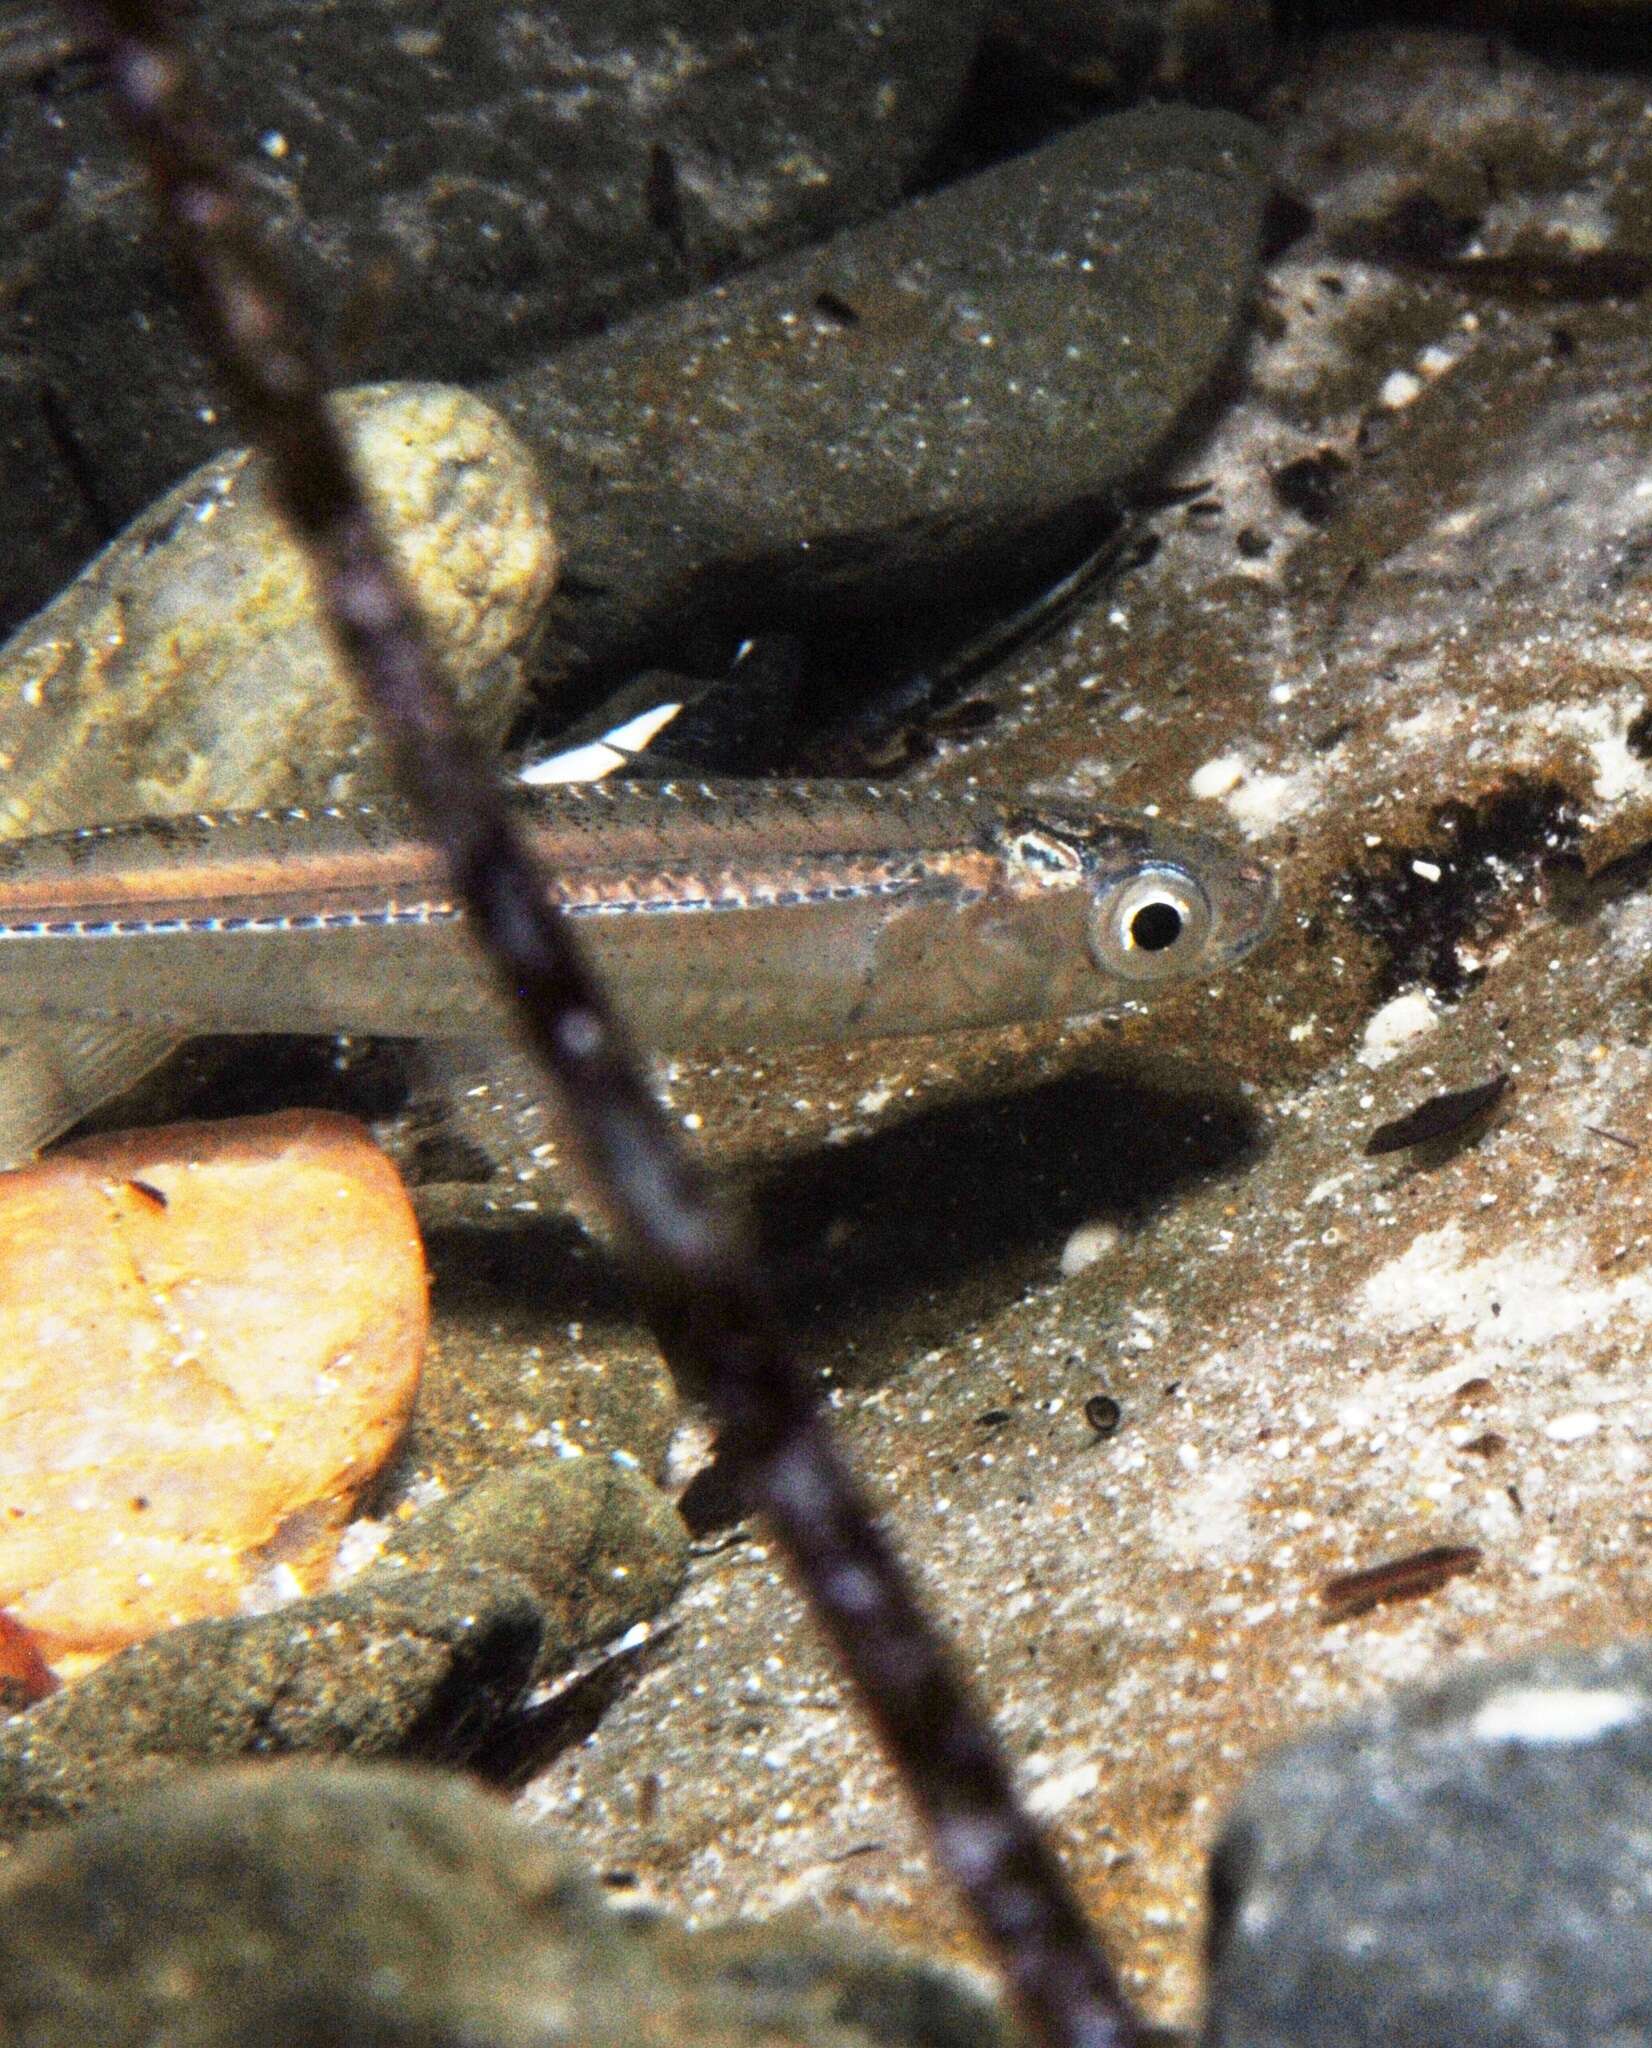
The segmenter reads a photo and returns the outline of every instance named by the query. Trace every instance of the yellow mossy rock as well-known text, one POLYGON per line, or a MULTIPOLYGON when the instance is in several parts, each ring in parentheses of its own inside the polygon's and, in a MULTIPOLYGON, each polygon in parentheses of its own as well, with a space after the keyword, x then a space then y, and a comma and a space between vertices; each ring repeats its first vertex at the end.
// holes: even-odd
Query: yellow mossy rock
POLYGON ((50 1663, 68 1674, 153 1631, 189 1619, 238 1611, 254 1581, 282 1562, 308 1584, 323 1571, 356 1499, 397 1443, 415 1399, 427 1332, 427 1276, 412 1208, 394 1168, 355 1121, 331 1114, 294 1112, 216 1124, 185 1124, 76 1142, 41 1164, 0 1177, 0 1605, 34 1633, 50 1663))

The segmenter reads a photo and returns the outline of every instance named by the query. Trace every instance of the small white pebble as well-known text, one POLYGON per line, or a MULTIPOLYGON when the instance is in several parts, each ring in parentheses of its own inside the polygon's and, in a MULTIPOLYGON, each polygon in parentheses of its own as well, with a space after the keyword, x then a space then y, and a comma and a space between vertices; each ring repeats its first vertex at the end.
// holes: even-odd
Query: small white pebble
POLYGON ((1545 1426, 1545 1433, 1551 1440, 1562 1443, 1576 1442, 1593 1435, 1602 1427, 1603 1417, 1597 1410, 1577 1409, 1552 1417, 1545 1426))
POLYGON ((345 1582, 380 1557, 392 1531, 392 1525, 384 1519, 361 1518, 349 1524, 345 1530, 331 1567, 330 1584, 335 1586, 345 1582))
POLYGON ((1413 403, 1420 395, 1423 389, 1422 380, 1410 371, 1396 370, 1385 379, 1378 394, 1380 404, 1392 410, 1399 410, 1413 403))
MULTIPOLYGON (((273 1611, 303 1597, 306 1589, 290 1564, 282 1563, 270 1567, 246 1584, 241 1591, 239 1605, 244 1614, 261 1614, 273 1611)), ((137 1578, 139 1584, 150 1583, 149 1575, 140 1573, 137 1578)), ((179 1616, 180 1621, 189 1617, 179 1616)))
POLYGON ((1376 1011, 1367 1023, 1357 1057, 1362 1065, 1372 1069, 1383 1066, 1438 1024, 1439 1014, 1428 994, 1422 990, 1410 990, 1394 998, 1376 1011))
POLYGON ((1095 1763, 1085 1763, 1067 1771, 1054 1775, 1030 1790, 1025 1797, 1026 1808, 1035 1815, 1047 1817, 1055 1814, 1096 1790, 1099 1783, 1099 1769, 1095 1763))
POLYGON ((1246 764, 1239 755, 1225 754, 1207 761, 1189 777, 1189 791, 1195 798, 1206 799, 1220 798, 1235 789, 1246 773, 1246 764))
POLYGON ((1120 1232, 1115 1225, 1104 1222, 1091 1222, 1077 1227, 1067 1239, 1060 1254, 1059 1269, 1063 1277, 1072 1277, 1099 1261, 1116 1248, 1120 1241, 1120 1232))
POLYGON ((692 1415, 679 1424, 668 1441, 664 1477, 667 1490, 678 1492, 712 1462, 715 1450, 715 1431, 708 1419, 692 1415))

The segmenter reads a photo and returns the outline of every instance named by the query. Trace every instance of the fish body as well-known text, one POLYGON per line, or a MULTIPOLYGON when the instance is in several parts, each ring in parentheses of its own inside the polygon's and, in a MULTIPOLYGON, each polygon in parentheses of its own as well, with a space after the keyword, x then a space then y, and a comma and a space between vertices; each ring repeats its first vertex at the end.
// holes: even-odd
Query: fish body
MULTIPOLYGON (((605 782, 545 789, 522 797, 520 818, 619 1006, 642 1042, 676 1053, 858 1039, 1089 1013, 1136 1000, 1163 982, 1216 972, 1249 952, 1270 927, 1276 894, 1269 872, 1210 838, 1138 816, 872 783, 605 782)), ((136 1020, 174 1033, 314 1031, 473 1038, 502 1028, 506 1009, 431 852, 394 807, 328 805, 142 820, 0 842, 0 1019, 136 1020)))

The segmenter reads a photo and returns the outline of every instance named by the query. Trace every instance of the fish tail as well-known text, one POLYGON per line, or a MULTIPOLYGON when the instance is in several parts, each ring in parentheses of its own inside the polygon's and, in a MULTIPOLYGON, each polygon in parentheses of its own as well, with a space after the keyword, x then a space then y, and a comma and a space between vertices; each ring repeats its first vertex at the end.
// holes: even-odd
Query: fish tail
POLYGON ((0 1044, 0 1167, 26 1164, 40 1147, 104 1102, 125 1091, 170 1052, 179 1041, 175 1034, 122 1019, 66 1020, 28 1032, 9 1027, 0 1044))

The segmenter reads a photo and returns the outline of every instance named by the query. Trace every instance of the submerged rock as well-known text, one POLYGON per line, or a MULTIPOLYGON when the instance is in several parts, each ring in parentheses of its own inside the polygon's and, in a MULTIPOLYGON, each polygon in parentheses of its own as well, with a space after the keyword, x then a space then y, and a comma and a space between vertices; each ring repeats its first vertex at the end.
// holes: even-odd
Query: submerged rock
MULTIPOLYGON (((677 1591, 687 1560, 688 1535, 674 1508, 644 1477, 608 1459, 576 1456, 493 1473, 395 1526, 372 1563, 340 1589, 291 1600, 275 1609, 162 1629, 0 1727, 0 1837, 112 1804, 188 1766, 262 1755, 466 1757, 487 1742, 536 1677, 563 1670, 578 1654, 659 1613, 677 1591)), ((324 1418, 324 1401, 284 1431, 300 1441, 324 1418)))
POLYGON ((1354 2048, 1362 2044, 1438 2041, 1479 2048, 1575 2048, 1645 2038, 1652 2001, 1652 1653, 1631 1647, 1478 1666, 1293 1744, 1259 1772, 1226 1822, 1212 1865, 1211 1980, 1203 2040, 1209 2048, 1354 2048))
MULTIPOLYGON (((260 464, 243 448, 206 464, 152 505, 59 596, 0 647, 0 831, 18 833, 196 809, 384 794, 390 778, 346 670, 314 610, 305 558, 268 499, 260 464)), ((409 583, 479 741, 498 743, 521 697, 524 652, 557 576, 558 548, 534 461, 506 424, 480 400, 449 386, 368 386, 334 400, 398 567, 409 583)))
POLYGON ((660 1611, 678 1590, 688 1561, 688 1533, 673 1505, 640 1473, 605 1457, 555 1458, 489 1474, 418 1513, 389 1538, 380 1570, 399 1565, 418 1571, 478 1566, 513 1572, 533 1587, 541 1603, 546 1635, 540 1663, 549 1670, 660 1611))
POLYGON ((839 612, 884 617, 972 589, 983 575, 1061 565, 1098 533, 1119 491, 1142 474, 1229 354, 1246 316, 1268 181, 1258 132, 1235 116, 1159 106, 1095 122, 808 251, 629 323, 486 389, 545 463, 568 553, 567 588, 557 613, 560 658, 574 665, 610 663, 703 618, 744 629, 799 617, 828 600, 839 612))
POLYGON ((1145 96, 1242 103, 1264 82, 1274 60, 1274 18, 1264 0, 1005 0, 994 17, 994 28, 1024 52, 1089 87, 1127 100, 1145 96))
POLYGON ((0 1602, 34 1633, 47 1660, 67 1672, 175 1623, 237 1611, 254 1585, 279 1568, 294 1585, 323 1575, 355 1503, 397 1444, 415 1401, 427 1332, 427 1284, 417 1225, 398 1175, 360 1126, 340 1116, 297 1113, 87 1139, 0 1183, 0 1602))
POLYGON ((342 1592, 315 1596, 266 1615, 188 1623, 121 1652, 84 1679, 0 1724, 0 1838, 62 1823, 201 1765, 257 1757, 415 1756, 460 1761, 487 1739, 531 1682, 543 1634, 538 1604, 527 1584, 507 1572, 472 1570, 371 1574, 342 1592))
POLYGON ((730 1928, 686 1935, 663 1922, 615 1913, 561 1844, 512 1820, 497 1802, 458 1782, 406 1771, 284 1768, 202 1774, 102 1820, 30 1844, 0 1875, 0 2030, 37 2048, 135 2048, 165 2038, 205 2048, 281 2048, 297 2040, 389 2048, 628 2048, 640 2042, 700 2048, 1006 2048, 1010 2030, 991 2004, 948 1970, 819 1925, 730 1928))
MULTIPOLYGON (((553 13, 451 5, 413 21, 383 0, 271 9, 234 0, 191 54, 251 169, 258 197, 349 375, 478 380, 636 307, 877 211, 900 197, 954 116, 986 0, 806 0, 780 10, 759 0, 703 0, 691 11, 657 0, 565 0, 553 13)), ((25 19, 0 56, 0 214, 10 225, 0 300, 0 501, 28 510, 13 528, 0 591, 0 619, 11 623, 47 596, 102 539, 224 441, 217 389, 197 350, 154 234, 144 183, 86 84, 84 52, 25 19)))

